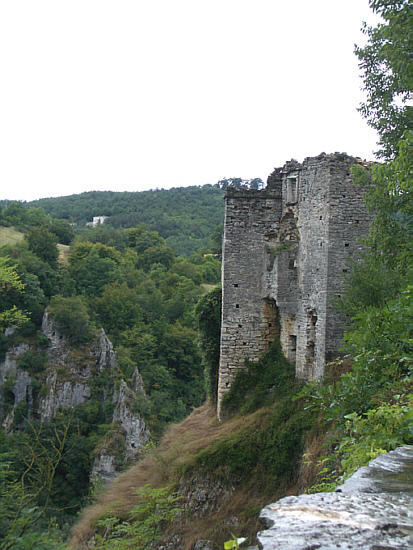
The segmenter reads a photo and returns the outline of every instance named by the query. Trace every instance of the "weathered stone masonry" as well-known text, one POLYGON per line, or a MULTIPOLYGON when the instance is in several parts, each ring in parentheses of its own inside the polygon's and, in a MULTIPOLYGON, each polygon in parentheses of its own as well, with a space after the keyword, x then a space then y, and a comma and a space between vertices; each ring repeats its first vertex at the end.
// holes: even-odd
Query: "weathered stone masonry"
POLYGON ((310 380, 323 376, 325 362, 334 356, 342 345, 344 319, 333 309, 332 297, 341 294, 343 274, 348 268, 348 255, 357 255, 360 245, 357 239, 367 234, 370 218, 364 206, 361 190, 352 183, 350 168, 358 160, 343 154, 323 155, 307 159, 301 164, 293 160, 271 173, 264 190, 248 190, 229 187, 226 193, 226 210, 223 245, 223 295, 221 341, 218 394, 218 409, 237 371, 245 366, 245 358, 256 362, 278 334, 278 317, 281 330, 279 337, 286 357, 295 364, 297 377, 310 380))

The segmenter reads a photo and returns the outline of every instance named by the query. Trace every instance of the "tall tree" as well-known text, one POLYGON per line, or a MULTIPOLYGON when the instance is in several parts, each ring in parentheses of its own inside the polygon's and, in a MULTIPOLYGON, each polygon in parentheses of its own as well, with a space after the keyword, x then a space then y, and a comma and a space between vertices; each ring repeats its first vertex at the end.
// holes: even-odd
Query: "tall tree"
POLYGON ((382 17, 383 21, 374 27, 369 27, 364 23, 363 32, 368 36, 368 41, 365 47, 356 46, 355 52, 360 62, 358 66, 362 69, 363 89, 367 94, 367 100, 361 105, 359 110, 369 125, 377 131, 379 138, 377 156, 386 160, 393 159, 399 150, 399 143, 408 125, 411 115, 407 103, 410 91, 409 78, 409 65, 411 53, 410 36, 411 27, 410 20, 410 0, 370 0, 369 4, 373 11, 382 17))
POLYGON ((46 226, 35 226, 30 228, 27 238, 30 250, 36 254, 40 259, 52 266, 56 266, 59 253, 57 246, 58 238, 55 234, 50 232, 46 226))

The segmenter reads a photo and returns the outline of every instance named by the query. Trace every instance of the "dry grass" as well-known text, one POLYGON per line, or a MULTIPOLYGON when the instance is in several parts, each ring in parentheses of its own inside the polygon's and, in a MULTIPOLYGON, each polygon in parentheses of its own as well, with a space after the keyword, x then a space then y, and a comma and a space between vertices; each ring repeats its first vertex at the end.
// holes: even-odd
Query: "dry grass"
POLYGON ((300 468, 298 486, 300 494, 303 493, 312 486, 320 483, 320 473, 324 466, 321 461, 321 458, 329 454, 329 448, 326 448, 328 437, 328 433, 324 431, 320 431, 317 433, 310 433, 307 437, 300 468))
MULTIPOLYGON (((192 483, 196 486, 202 476, 195 469, 194 457, 199 451, 208 447, 221 440, 248 429, 253 425, 259 425, 264 421, 262 411, 240 418, 234 418, 224 422, 218 422, 213 406, 206 404, 192 412, 190 416, 179 424, 171 426, 156 449, 150 451, 134 466, 118 477, 93 506, 86 509, 72 533, 71 547, 80 550, 88 548, 86 541, 92 537, 94 529, 98 520, 108 516, 127 518, 129 512, 138 502, 136 490, 148 483, 154 488, 170 486, 177 490, 180 477, 185 476, 185 481, 180 483, 180 488, 192 483)), ((215 508, 203 517, 193 517, 183 518, 179 525, 174 526, 174 532, 182 537, 181 550, 190 550, 197 539, 206 539, 213 540, 220 545, 230 537, 230 533, 235 531, 243 536, 248 536, 251 544, 256 532, 261 528, 258 522, 258 511, 269 502, 268 493, 263 495, 262 488, 252 480, 246 487, 233 485, 229 491, 227 497, 220 500, 215 508), (235 517, 239 523, 234 525, 235 517)), ((287 494, 297 494, 297 487, 280 486, 270 495, 273 501, 287 494)))
POLYGON ((326 371, 325 375, 324 380, 326 384, 335 384, 339 381, 342 374, 349 372, 352 368, 354 363, 353 360, 348 357, 343 358, 345 359, 338 359, 329 363, 326 366, 326 371))
POLYGON ((70 251, 70 246, 61 244, 59 243, 57 246, 59 251, 59 255, 58 260, 61 265, 66 266, 68 265, 68 259, 70 251))
POLYGON ((14 228, 10 227, 0 227, 0 246, 9 245, 14 245, 24 239, 24 234, 14 228))

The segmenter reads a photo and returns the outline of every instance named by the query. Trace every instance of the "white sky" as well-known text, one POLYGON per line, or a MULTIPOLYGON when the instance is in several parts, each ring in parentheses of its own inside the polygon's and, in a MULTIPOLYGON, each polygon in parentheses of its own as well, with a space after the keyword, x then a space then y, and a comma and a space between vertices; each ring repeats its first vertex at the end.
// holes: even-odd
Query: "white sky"
POLYGON ((224 177, 266 178, 274 168, 293 158, 301 161, 308 156, 338 151, 372 160, 377 137, 355 109, 363 98, 354 44, 366 41, 360 30, 363 21, 376 21, 365 0, 0 0, 0 199, 26 200, 98 190, 131 191, 215 183, 224 177))

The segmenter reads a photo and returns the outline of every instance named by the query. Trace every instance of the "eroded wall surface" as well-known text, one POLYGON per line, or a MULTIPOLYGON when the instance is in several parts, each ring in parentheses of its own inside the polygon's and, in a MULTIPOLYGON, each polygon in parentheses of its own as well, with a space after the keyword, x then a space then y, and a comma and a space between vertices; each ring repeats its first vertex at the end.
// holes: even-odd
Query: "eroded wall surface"
POLYGON ((295 365, 297 377, 309 380, 318 379, 323 375, 325 362, 333 357, 342 345, 344 320, 333 308, 333 298, 342 293, 343 275, 348 269, 348 256, 355 257, 361 246, 357 239, 367 234, 370 218, 364 206, 361 190, 352 183, 350 168, 357 160, 344 154, 323 155, 307 158, 302 164, 292 161, 277 169, 269 176, 266 189, 260 190, 227 188, 223 246, 223 296, 220 363, 218 397, 218 410, 222 399, 239 369, 244 368, 246 358, 256 362, 275 338, 279 336, 285 356, 295 365))

